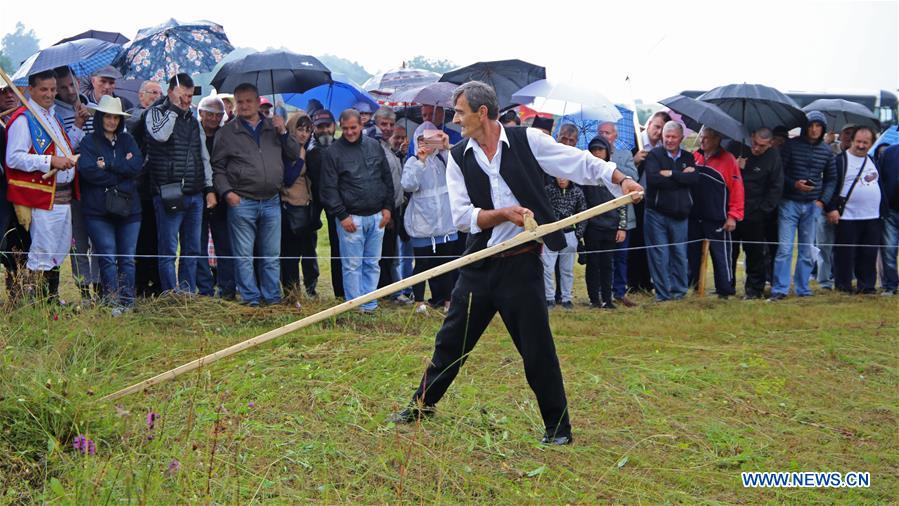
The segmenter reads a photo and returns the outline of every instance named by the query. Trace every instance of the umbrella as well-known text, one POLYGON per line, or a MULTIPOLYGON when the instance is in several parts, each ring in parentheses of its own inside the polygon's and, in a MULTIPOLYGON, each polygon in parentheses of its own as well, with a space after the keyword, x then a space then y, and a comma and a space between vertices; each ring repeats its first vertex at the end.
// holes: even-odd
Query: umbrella
POLYGON ((137 106, 140 104, 139 92, 141 85, 146 81, 143 79, 122 79, 116 81, 115 92, 115 96, 119 97, 128 101, 137 106))
MULTIPOLYGON (((625 150, 630 151, 636 146, 634 130, 634 124, 632 119, 633 111, 621 105, 614 105, 622 117, 616 123, 616 127, 618 135, 614 146, 616 150, 625 150)), ((598 126, 604 122, 593 119, 584 119, 577 115, 565 115, 557 123, 558 127, 569 122, 579 129, 579 135, 577 147, 586 150, 590 140, 598 134, 598 126)))
POLYGON ((18 86, 25 86, 29 75, 63 66, 69 66, 77 77, 84 77, 110 64, 121 52, 121 46, 111 43, 94 39, 82 39, 64 43, 41 50, 27 59, 12 77, 14 83, 18 86))
POLYGON ((453 93, 458 86, 457 84, 442 82, 438 82, 409 89, 396 93, 391 96, 391 101, 407 105, 417 104, 420 105, 432 105, 438 107, 453 108, 452 97, 453 93))
POLYGON ((546 68, 517 59, 486 62, 480 62, 445 73, 439 81, 460 84, 475 80, 484 82, 493 87, 497 95, 501 110, 520 103, 513 100, 512 95, 531 83, 546 78, 546 68))
POLYGON ((803 111, 808 112, 816 110, 822 112, 827 118, 829 131, 839 132, 846 124, 852 124, 868 126, 876 130, 880 130, 880 122, 878 117, 869 109, 863 105, 842 99, 818 99, 803 107, 803 111))
POLYGON ((61 40, 53 45, 59 45, 63 43, 83 39, 90 38, 104 41, 119 45, 123 45, 131 41, 127 37, 120 33, 116 32, 110 32, 91 29, 81 33, 61 40))
POLYGON ((272 95, 278 93, 302 93, 318 86, 332 82, 331 71, 314 57, 281 50, 272 50, 251 54, 222 66, 213 78, 210 84, 220 92, 232 93, 235 87, 243 83, 255 84, 261 95, 272 95))
POLYGON ((518 90, 511 96, 511 100, 516 103, 534 103, 530 107, 539 111, 560 115, 566 115, 577 116, 581 118, 602 121, 618 121, 623 117, 614 104, 601 94, 592 90, 575 86, 568 83, 558 82, 543 79, 534 82, 518 90))
POLYGON ((719 107, 726 113, 738 121, 751 133, 762 127, 774 128, 782 125, 788 129, 803 126, 807 123, 806 115, 793 100, 774 88, 762 85, 745 83, 727 85, 715 88, 699 96, 699 100, 713 103, 719 107))
POLYGON ((368 79, 362 86, 363 90, 380 95, 388 96, 400 91, 436 82, 440 78, 439 74, 426 70, 402 67, 379 73, 368 79))
POLYGON ((745 128, 737 120, 730 116, 713 103, 700 101, 680 95, 676 95, 659 101, 659 103, 668 107, 679 114, 688 128, 698 131, 701 126, 706 126, 718 132, 726 137, 749 145, 749 135, 745 128))
POLYGON ((114 63, 125 76, 131 78, 152 79, 158 82, 163 82, 181 72, 193 75, 211 71, 224 56, 234 49, 224 31, 221 25, 206 21, 196 21, 182 24, 171 18, 168 22, 153 27, 141 29, 133 41, 124 46, 125 50, 114 63))
POLYGON ((337 116, 344 110, 350 108, 359 101, 366 102, 374 108, 378 109, 378 104, 370 95, 344 75, 333 73, 331 76, 334 82, 317 86, 303 93, 282 93, 282 97, 285 103, 308 111, 308 104, 310 100, 315 99, 322 103, 324 107, 337 116))
POLYGON ((893 145, 899 143, 899 126, 892 126, 884 131, 879 137, 867 154, 873 156, 877 147, 882 144, 886 144, 893 145))

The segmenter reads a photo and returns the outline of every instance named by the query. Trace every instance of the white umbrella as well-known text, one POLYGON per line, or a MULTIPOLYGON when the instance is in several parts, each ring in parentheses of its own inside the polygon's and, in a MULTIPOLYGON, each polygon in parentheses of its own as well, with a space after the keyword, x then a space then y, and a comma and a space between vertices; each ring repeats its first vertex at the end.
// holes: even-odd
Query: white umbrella
POLYGON ((601 121, 617 121, 622 118, 621 114, 612 102, 599 92, 566 83, 544 79, 533 82, 512 95, 512 100, 517 102, 526 104, 531 103, 530 107, 538 111, 561 116, 574 116, 579 115, 584 119, 589 119, 601 121))

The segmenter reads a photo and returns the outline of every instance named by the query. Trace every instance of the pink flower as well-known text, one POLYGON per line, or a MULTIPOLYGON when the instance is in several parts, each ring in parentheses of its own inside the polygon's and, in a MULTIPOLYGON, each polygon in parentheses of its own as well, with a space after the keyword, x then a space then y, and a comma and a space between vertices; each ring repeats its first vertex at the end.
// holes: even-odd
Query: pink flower
POLYGON ((165 473, 166 477, 171 477, 175 475, 180 469, 180 463, 177 459, 173 459, 169 464, 165 473))

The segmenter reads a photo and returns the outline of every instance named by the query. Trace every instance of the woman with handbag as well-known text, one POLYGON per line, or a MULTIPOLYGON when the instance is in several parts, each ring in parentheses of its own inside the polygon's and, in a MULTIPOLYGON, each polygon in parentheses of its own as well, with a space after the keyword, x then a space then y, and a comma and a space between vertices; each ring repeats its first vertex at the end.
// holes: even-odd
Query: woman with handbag
POLYGON ((95 253, 99 256, 103 303, 114 306, 113 315, 118 316, 134 304, 135 288, 135 262, 134 258, 141 220, 141 207, 137 189, 137 182, 143 166, 143 157, 133 137, 123 131, 125 118, 131 116, 123 111, 120 99, 104 95, 95 109, 94 121, 95 131, 82 140, 77 168, 79 172, 82 207, 90 239, 95 253))
POLYGON ((298 291, 300 280, 300 266, 302 266, 303 284, 307 296, 313 297, 317 295, 316 288, 319 271, 316 252, 317 231, 322 225, 320 218, 320 209, 313 201, 312 184, 305 164, 306 150, 313 128, 312 120, 304 111, 298 111, 291 114, 287 121, 288 135, 294 136, 301 146, 300 157, 292 162, 285 160, 284 179, 281 191, 282 222, 281 245, 281 281, 285 292, 298 291))
POLYGON ((825 205, 826 219, 836 226, 833 254, 833 275, 836 289, 843 292, 870 294, 875 292, 877 254, 882 238, 882 219, 887 208, 881 184, 880 173, 873 159, 867 154, 875 139, 875 132, 867 127, 859 127, 854 134, 850 148, 836 158, 837 188, 831 200, 825 205), (857 280, 857 287, 853 289, 852 282, 854 276, 857 280))

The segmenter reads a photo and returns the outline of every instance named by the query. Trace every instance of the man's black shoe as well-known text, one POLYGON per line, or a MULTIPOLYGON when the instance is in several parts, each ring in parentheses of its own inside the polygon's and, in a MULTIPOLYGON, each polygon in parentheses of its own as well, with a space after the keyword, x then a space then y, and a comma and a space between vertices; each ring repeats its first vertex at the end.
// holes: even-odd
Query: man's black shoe
POLYGON ((399 423, 413 423, 422 419, 432 417, 435 413, 435 408, 431 407, 425 407, 421 408, 410 406, 399 412, 392 415, 388 418, 388 422, 399 423))
POLYGON ((541 440, 541 444, 548 445, 568 445, 572 443, 573 439, 571 435, 553 435, 546 433, 541 440))

